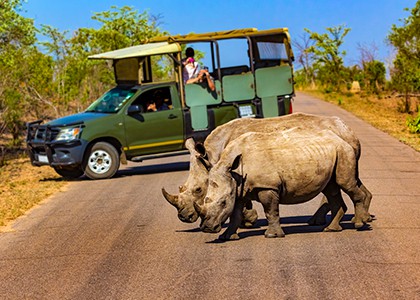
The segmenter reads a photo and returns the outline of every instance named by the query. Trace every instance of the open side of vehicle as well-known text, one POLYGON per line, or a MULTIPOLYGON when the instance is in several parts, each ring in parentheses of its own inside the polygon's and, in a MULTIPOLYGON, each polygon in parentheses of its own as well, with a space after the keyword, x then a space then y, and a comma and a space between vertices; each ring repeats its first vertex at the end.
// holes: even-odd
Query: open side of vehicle
POLYGON ((83 113, 68 116, 43 124, 40 120, 28 124, 27 143, 28 153, 34 166, 50 165, 62 176, 69 178, 77 178, 84 174, 93 179, 110 178, 116 173, 121 163, 185 153, 184 141, 191 136, 196 140, 203 140, 217 126, 239 117, 250 117, 265 118, 287 114, 292 112, 291 100, 294 94, 293 79, 293 54, 290 44, 290 37, 287 28, 266 30, 246 29, 197 34, 157 37, 144 44, 91 56, 88 58, 112 60, 117 86, 106 93, 87 108, 83 113), (211 91, 206 84, 184 84, 183 79, 182 47, 198 43, 208 45, 211 55, 211 76, 215 86, 215 91, 211 91), (246 55, 246 64, 228 66, 221 63, 224 57, 220 47, 224 41, 240 40, 244 42, 238 51, 246 55), (164 76, 153 73, 153 65, 170 62, 171 69, 164 76))

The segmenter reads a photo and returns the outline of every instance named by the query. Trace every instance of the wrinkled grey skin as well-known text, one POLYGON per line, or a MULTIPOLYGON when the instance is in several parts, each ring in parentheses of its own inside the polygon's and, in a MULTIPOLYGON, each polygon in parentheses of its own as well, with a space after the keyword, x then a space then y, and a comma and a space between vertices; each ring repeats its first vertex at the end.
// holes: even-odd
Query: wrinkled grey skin
MULTIPOLYGON (((324 129, 329 129, 349 144, 353 148, 357 161, 360 156, 360 142, 351 129, 338 117, 331 117, 319 116, 301 113, 296 113, 288 115, 274 118, 264 119, 254 119, 250 118, 242 119, 236 119, 218 127, 207 137, 204 143, 204 147, 199 147, 200 153, 195 149, 195 145, 192 139, 187 140, 186 146, 190 153, 190 169, 188 178, 184 185, 180 186, 178 195, 172 195, 161 189, 166 200, 178 209, 178 218, 184 222, 195 222, 198 218, 198 213, 194 207, 194 203, 202 205, 207 191, 208 181, 208 170, 217 163, 222 152, 229 143, 241 135, 248 132, 277 132, 300 126, 303 127, 311 133, 315 133, 324 129)), ((316 213, 309 221, 310 224, 317 224, 321 225, 326 223, 326 215, 330 209, 325 199, 316 213)), ((255 210, 250 210, 253 204, 247 203, 243 213, 246 215, 245 222, 245 226, 251 226, 257 219, 257 215, 255 210)), ((359 185, 368 195, 366 202, 366 209, 369 208, 370 200, 372 196, 359 180, 359 185)))
POLYGON ((347 209, 341 196, 340 189, 350 196, 355 206, 355 227, 359 228, 371 218, 364 206, 368 196, 358 185, 357 159, 353 148, 330 130, 324 130, 314 134, 297 128, 285 132, 273 133, 247 133, 234 140, 226 147, 217 163, 210 171, 207 195, 202 206, 195 204, 196 209, 200 212, 202 219, 201 229, 206 232, 219 232, 224 222, 230 217, 229 228, 218 238, 226 240, 239 238, 236 232, 242 217, 242 209, 244 202, 252 200, 258 201, 263 205, 268 223, 268 228, 265 233, 265 237, 285 237, 280 225, 279 204, 296 204, 306 202, 322 192, 327 198, 332 210, 333 218, 331 224, 324 231, 338 231, 342 230, 339 222, 347 209))

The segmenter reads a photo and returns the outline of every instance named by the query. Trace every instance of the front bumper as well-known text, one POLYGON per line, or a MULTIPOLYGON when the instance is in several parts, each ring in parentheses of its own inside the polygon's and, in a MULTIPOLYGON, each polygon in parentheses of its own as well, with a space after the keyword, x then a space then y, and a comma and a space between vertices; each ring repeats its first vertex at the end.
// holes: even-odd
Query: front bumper
POLYGON ((27 151, 29 156, 31 160, 32 165, 39 166, 45 165, 56 166, 70 166, 81 165, 83 161, 83 154, 88 142, 81 140, 75 140, 70 142, 60 143, 45 143, 27 142, 27 151))
MULTIPOLYGON (((60 130, 58 126, 41 125, 41 121, 36 121, 27 124, 28 128, 26 143, 27 143, 27 151, 31 161, 32 165, 37 166, 48 165, 53 167, 60 166, 74 166, 81 165, 83 161, 83 155, 88 143, 82 139, 76 139, 69 141, 55 141, 55 138, 60 130)), ((78 126, 83 127, 83 123, 75 125, 78 126)))

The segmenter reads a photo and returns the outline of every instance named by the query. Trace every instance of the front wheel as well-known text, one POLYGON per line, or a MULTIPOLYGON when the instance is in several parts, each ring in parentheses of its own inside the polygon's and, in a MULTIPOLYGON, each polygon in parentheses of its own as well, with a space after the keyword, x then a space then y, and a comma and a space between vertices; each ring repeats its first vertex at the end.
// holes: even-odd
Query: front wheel
POLYGON ((111 178, 117 171, 119 167, 120 163, 118 151, 116 150, 114 146, 106 142, 98 142, 93 145, 87 153, 84 165, 84 169, 86 176, 92 179, 102 179, 111 178))

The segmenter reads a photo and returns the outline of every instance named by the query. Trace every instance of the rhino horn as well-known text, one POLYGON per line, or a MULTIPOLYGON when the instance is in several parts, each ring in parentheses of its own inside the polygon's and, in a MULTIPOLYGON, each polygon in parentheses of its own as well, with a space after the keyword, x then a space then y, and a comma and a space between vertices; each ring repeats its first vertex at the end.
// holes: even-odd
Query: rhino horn
POLYGON ((178 195, 173 195, 166 192, 165 188, 162 188, 162 193, 164 197, 169 203, 177 208, 178 208, 178 195))
POLYGON ((184 185, 180 185, 179 188, 179 192, 182 193, 185 191, 186 191, 186 186, 184 185))

